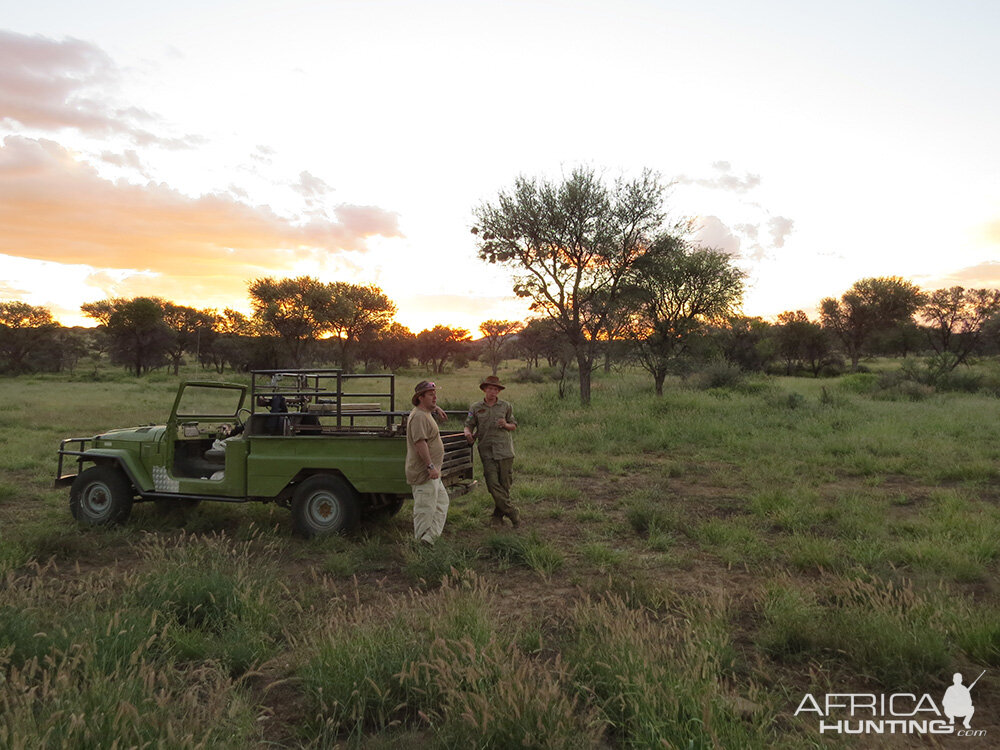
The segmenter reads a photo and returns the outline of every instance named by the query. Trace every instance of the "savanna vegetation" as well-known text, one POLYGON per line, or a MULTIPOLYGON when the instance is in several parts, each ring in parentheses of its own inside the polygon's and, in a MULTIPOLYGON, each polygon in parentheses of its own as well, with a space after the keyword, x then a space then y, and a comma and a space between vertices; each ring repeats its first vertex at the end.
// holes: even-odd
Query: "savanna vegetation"
MULTIPOLYGON (((795 748, 851 745, 792 715, 805 692, 943 692, 953 672, 988 673, 976 688, 976 727, 996 734, 999 688, 988 675, 1000 665, 1000 598, 996 589, 1000 545, 1000 365, 988 360, 956 370, 965 380, 940 388, 885 360, 861 362, 870 371, 831 379, 750 374, 722 362, 667 379, 659 397, 642 368, 595 369, 590 406, 557 398, 558 384, 517 362, 499 366, 518 418, 515 496, 526 522, 517 533, 489 528, 490 499, 483 489, 454 500, 444 536, 432 550, 411 544, 409 506, 393 518, 370 519, 351 535, 304 543, 291 537, 288 512, 267 505, 203 504, 184 513, 138 505, 124 528, 80 528, 69 515, 66 491, 50 488, 58 439, 162 419, 178 382, 165 370, 136 379, 105 365, 73 376, 36 374, 0 380, 0 747, 430 747, 795 748)), ((476 395, 480 367, 435 374, 444 408, 463 410, 476 395)), ((885 746, 912 747, 912 737, 884 737, 885 746)), ((403 384, 429 375, 418 369, 401 372, 403 384)))
MULTIPOLYGON (((793 713, 806 693, 942 693, 956 670, 970 675, 1000 667, 1000 599, 995 584, 1000 554, 1000 290, 954 288, 925 291, 898 277, 861 279, 840 296, 820 301, 818 320, 797 309, 768 321, 739 314, 745 277, 729 254, 690 242, 690 224, 668 220, 664 186, 653 173, 608 185, 591 169, 577 169, 560 182, 523 178, 475 211, 479 258, 507 269, 536 316, 527 321, 486 320, 475 342, 466 330, 439 325, 415 334, 394 320, 395 304, 377 287, 305 278, 249 281, 252 314, 187 308, 156 298, 109 299, 83 306, 97 329, 64 329, 47 310, 18 301, 0 304, 0 472, 0 747, 288 747, 801 748, 848 744, 793 713), (398 516, 369 519, 351 535, 307 542, 291 539, 288 512, 269 505, 203 504, 183 511, 140 504, 123 528, 79 528, 70 517, 66 491, 51 488, 59 439, 163 420, 181 378, 247 380, 246 371, 309 364, 398 373, 400 392, 425 377, 437 381, 441 406, 462 411, 478 397, 479 376, 493 371, 507 384, 519 423, 514 497, 526 522, 516 533, 489 529, 490 499, 483 489, 453 501, 444 537, 431 550, 413 546, 408 505, 398 516)), ((1000 691, 992 677, 976 685, 976 706, 997 706, 1000 691)), ((975 727, 1000 737, 1000 725, 988 709, 976 712, 975 727)), ((911 738, 885 736, 882 745, 904 747, 911 738)))

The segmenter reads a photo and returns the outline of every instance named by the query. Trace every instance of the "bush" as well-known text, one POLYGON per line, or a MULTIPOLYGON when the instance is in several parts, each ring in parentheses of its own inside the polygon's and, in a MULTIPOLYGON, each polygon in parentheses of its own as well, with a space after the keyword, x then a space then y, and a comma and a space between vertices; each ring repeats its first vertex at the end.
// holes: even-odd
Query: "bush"
POLYGON ((693 386, 701 390, 707 390, 715 388, 726 389, 732 389, 741 385, 745 379, 745 374, 739 367, 724 360, 715 360, 693 375, 691 379, 693 386))
POLYGON ((507 377, 511 382, 521 384, 531 383, 536 384, 544 383, 553 379, 552 374, 546 374, 545 369, 552 369, 550 368, 520 368, 507 377))
POLYGON ((841 377, 838 382, 839 387, 850 392, 860 394, 870 394, 879 388, 879 376, 871 373, 852 373, 841 377))

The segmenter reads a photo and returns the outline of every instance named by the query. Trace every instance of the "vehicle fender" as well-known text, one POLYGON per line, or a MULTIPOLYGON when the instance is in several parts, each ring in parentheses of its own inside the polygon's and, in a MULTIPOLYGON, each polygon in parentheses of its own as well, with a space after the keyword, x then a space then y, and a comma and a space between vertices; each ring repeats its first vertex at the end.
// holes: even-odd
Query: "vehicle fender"
POLYGON ((126 450, 106 448, 89 449, 79 457, 84 462, 91 462, 95 464, 114 464, 119 466, 140 494, 154 490, 154 484, 148 470, 144 467, 135 453, 126 450))

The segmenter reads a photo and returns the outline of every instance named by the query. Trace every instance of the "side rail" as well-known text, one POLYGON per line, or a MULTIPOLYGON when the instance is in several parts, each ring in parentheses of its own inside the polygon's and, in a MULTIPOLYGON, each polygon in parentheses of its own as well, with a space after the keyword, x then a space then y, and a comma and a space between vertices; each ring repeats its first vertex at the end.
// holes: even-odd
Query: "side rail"
POLYGON ((441 469, 441 475, 450 497, 454 498, 472 491, 478 485, 473 476, 473 456, 472 447, 467 441, 463 432, 442 432, 441 436, 444 445, 445 451, 441 469))
POLYGON ((58 464, 54 486, 58 487, 71 483, 79 473, 81 463, 80 459, 92 445, 94 438, 91 436, 79 438, 66 438, 61 441, 58 452, 58 464), (76 456, 77 467, 73 473, 66 473, 64 466, 64 460, 66 456, 76 456))
POLYGON ((473 466, 472 447, 467 441, 463 433, 456 433, 446 434, 441 435, 445 451, 441 471, 442 479, 454 475, 471 478, 473 466))

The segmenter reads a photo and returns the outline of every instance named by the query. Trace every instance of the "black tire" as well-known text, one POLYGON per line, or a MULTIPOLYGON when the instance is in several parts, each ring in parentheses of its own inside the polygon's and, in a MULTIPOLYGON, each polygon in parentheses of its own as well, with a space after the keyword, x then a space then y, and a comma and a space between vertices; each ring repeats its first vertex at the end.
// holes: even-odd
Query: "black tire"
POLYGON ((407 498, 404 495, 393 499, 385 505, 380 507, 373 511, 372 515, 378 517, 392 517, 398 514, 402 508, 407 498))
POLYGON ((76 520, 98 526, 109 526, 124 523, 129 516, 133 504, 134 492, 129 480, 117 467, 106 465, 98 465, 83 471, 73 482, 70 493, 70 507, 72 515, 76 520))
POLYGON ((341 477, 330 475, 316 475, 302 482, 294 492, 292 503, 292 516, 293 532, 298 536, 308 539, 314 537, 340 533, 354 528, 358 524, 360 502, 357 492, 341 477))

